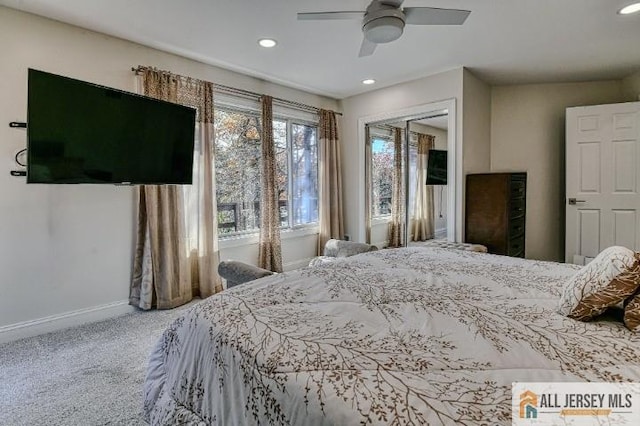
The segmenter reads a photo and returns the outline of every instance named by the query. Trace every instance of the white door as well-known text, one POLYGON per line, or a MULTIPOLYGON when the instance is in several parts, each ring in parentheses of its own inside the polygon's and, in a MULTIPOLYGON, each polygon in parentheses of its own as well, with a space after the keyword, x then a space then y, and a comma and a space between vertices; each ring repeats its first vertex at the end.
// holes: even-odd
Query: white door
POLYGON ((605 248, 614 245, 621 245, 637 251, 640 246, 640 102, 583 107, 567 108, 566 120, 566 247, 565 260, 569 263, 585 264, 605 248))

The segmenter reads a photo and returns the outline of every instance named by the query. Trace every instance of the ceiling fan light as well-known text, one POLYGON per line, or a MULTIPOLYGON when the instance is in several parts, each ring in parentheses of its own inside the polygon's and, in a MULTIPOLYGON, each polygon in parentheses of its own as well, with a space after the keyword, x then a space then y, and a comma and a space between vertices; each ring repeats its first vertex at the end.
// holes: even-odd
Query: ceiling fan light
POLYGON ((627 6, 621 9, 620 9, 618 13, 624 15, 635 13, 640 11, 640 3, 635 3, 627 6))
POLYGON ((402 35, 404 26, 404 21, 398 17, 392 16, 387 16, 372 20, 366 23, 363 28, 364 34, 367 40, 377 44, 387 43, 396 40, 402 35))

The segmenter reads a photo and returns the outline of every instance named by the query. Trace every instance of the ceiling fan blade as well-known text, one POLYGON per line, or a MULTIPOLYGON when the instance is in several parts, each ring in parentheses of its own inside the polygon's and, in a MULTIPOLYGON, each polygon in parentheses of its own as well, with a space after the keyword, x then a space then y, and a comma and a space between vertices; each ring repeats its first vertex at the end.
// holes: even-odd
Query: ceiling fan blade
POLYGON ((377 44, 370 41, 363 37, 363 41, 359 52, 359 57, 371 56, 374 52, 377 46, 377 44))
POLYGON ((319 12, 297 13, 297 20, 340 20, 359 19, 363 19, 365 12, 357 11, 346 11, 342 12, 319 12))
POLYGON ((471 12, 467 10, 446 9, 425 7, 408 7, 403 9, 406 24, 421 25, 459 25, 463 24, 471 12))

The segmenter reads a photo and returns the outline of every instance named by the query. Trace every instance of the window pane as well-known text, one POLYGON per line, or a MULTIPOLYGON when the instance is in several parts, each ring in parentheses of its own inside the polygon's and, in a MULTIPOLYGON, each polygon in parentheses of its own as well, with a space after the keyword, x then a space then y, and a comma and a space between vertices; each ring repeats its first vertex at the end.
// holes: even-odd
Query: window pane
POLYGON ((261 150, 259 117, 246 113, 216 109, 214 113, 216 186, 216 193, 218 213, 218 228, 220 234, 245 231, 256 230, 259 226, 260 178, 260 166, 261 150))
POLYGON ((293 214, 293 225, 299 225, 318 222, 318 181, 317 165, 318 161, 317 142, 317 127, 299 124, 292 124, 292 192, 293 214))
MULTIPOLYGON (((216 192, 218 212, 218 228, 221 235, 238 232, 257 232, 260 224, 261 166, 261 123, 258 115, 248 112, 216 108, 214 113, 216 184, 216 192)), ((273 130, 276 165, 276 186, 279 205, 281 228, 318 222, 317 126, 293 123, 290 119, 273 119, 273 130)))
POLYGON ((391 206, 393 179, 394 145, 392 141, 378 138, 373 138, 371 142, 371 178, 372 180, 371 207, 372 218, 388 215, 391 213, 391 206))
POLYGON ((280 215, 280 226, 284 228, 289 226, 289 221, 288 214, 289 210, 288 203, 288 165, 287 142, 287 121, 273 120, 273 128, 274 144, 276 159, 276 176, 278 196, 278 200, 280 215))

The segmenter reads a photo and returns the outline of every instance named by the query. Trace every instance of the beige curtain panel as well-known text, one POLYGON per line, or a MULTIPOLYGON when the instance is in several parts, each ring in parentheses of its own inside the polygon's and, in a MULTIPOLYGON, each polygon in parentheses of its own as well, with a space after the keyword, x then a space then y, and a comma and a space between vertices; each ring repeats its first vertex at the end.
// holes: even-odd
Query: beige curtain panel
POLYGON ((418 134, 417 151, 416 178, 416 190, 412 215, 411 237, 413 241, 424 241, 434 238, 435 221, 434 220, 434 194, 432 185, 426 185, 428 158, 429 152, 434 146, 435 137, 431 135, 418 134))
POLYGON ((402 139, 403 129, 399 128, 394 128, 394 167, 392 191, 392 196, 391 217, 389 225, 389 247, 400 247, 404 245, 404 228, 405 224, 404 209, 404 203, 403 178, 404 180, 402 155, 403 151, 403 147, 402 139))
POLYGON ((260 218, 259 254, 258 265, 262 268, 277 272, 282 272, 282 260, 280 230, 280 218, 278 202, 278 191, 276 177, 276 158, 273 134, 272 113, 272 96, 261 96, 262 110, 262 136, 261 140, 262 150, 261 189, 260 218))
POLYGON ((143 94, 152 97, 193 107, 197 110, 196 154, 194 158, 193 186, 159 185, 146 185, 137 187, 138 213, 133 273, 130 291, 130 304, 146 309, 156 308, 161 309, 172 308, 188 302, 195 296, 206 297, 222 289, 221 281, 217 273, 218 258, 214 171, 213 150, 213 89, 211 83, 183 77, 152 69, 145 69, 142 76, 143 94))
POLYGON ((336 114, 332 111, 321 109, 319 113, 319 180, 319 201, 318 205, 319 211, 319 234, 317 251, 318 255, 322 255, 325 244, 330 239, 342 239, 344 235, 344 228, 340 150, 336 114))

